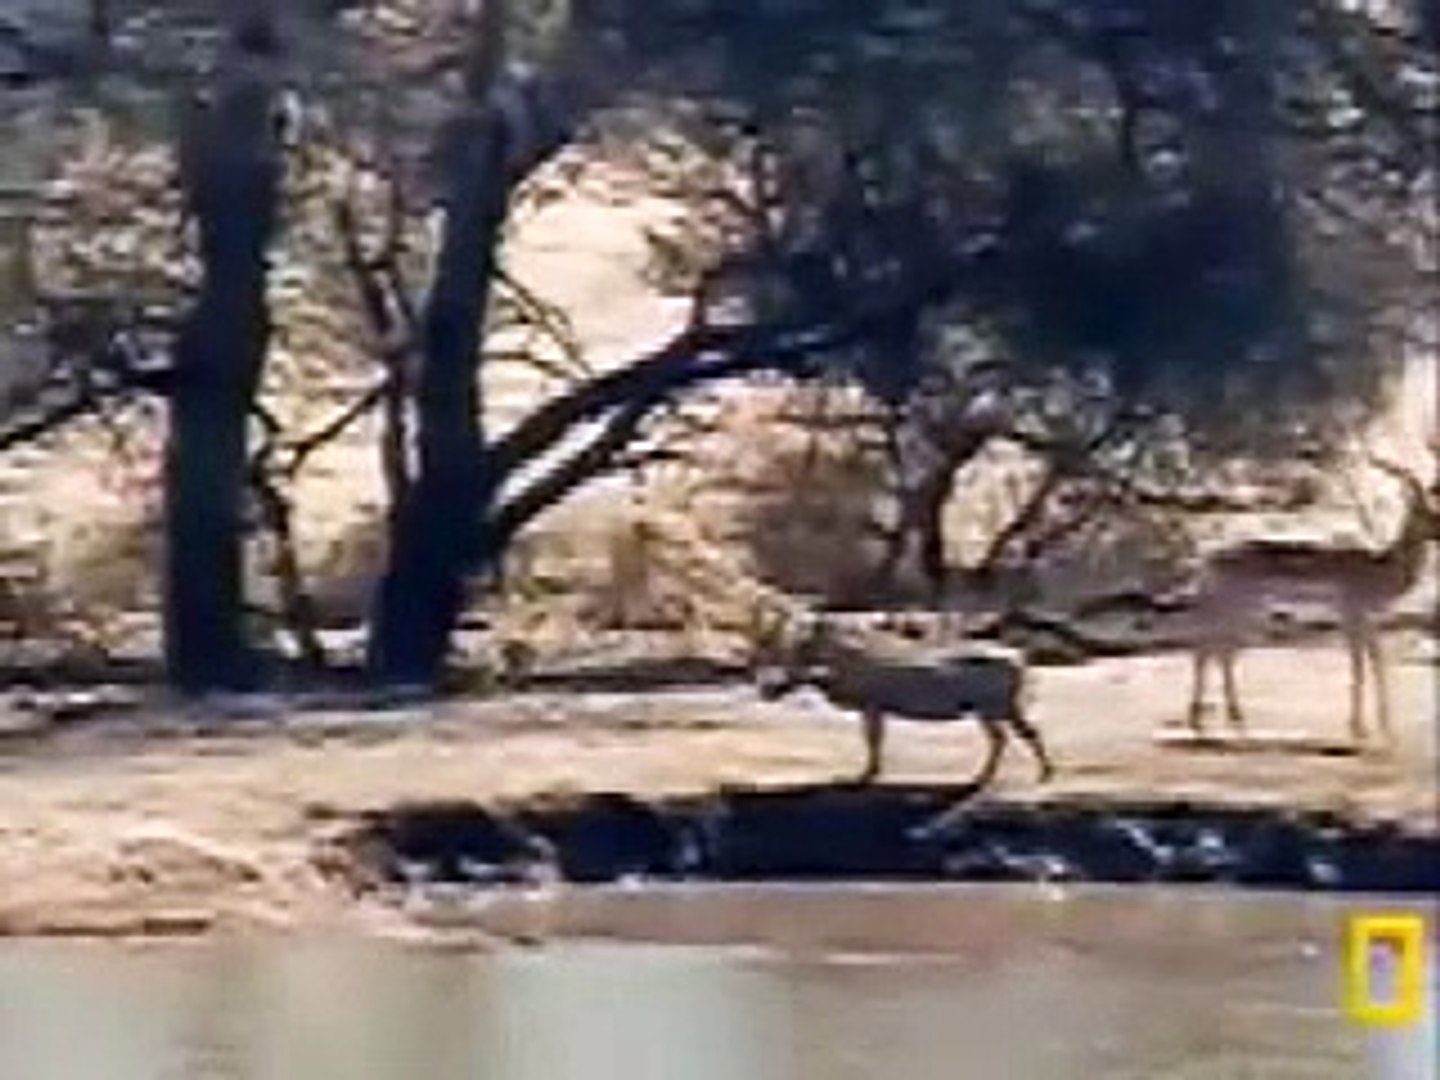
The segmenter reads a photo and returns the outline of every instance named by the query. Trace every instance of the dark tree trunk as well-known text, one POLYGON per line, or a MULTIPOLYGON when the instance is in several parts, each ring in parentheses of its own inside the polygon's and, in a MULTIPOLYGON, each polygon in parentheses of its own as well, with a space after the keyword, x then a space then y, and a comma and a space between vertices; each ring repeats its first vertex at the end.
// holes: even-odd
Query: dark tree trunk
POLYGON ((270 329, 266 297, 267 251, 276 223, 282 164, 273 124, 271 83, 265 64, 274 40, 248 23, 237 36, 241 42, 210 103, 196 108, 182 142, 182 176, 189 209, 198 227, 203 273, 200 295, 178 337, 165 464, 166 544, 164 629, 168 678, 177 688, 193 693, 248 686, 254 671, 244 626, 243 555, 247 478, 247 424, 263 369, 270 329))
POLYGON ((916 525, 918 533, 918 556, 919 566, 931 602, 938 604, 945 592, 948 574, 948 564, 944 523, 944 510, 954 491, 956 472, 950 469, 923 487, 920 494, 916 525))
POLYGON ((493 565, 496 545, 488 538, 496 486, 484 435, 479 378, 479 359, 497 253, 507 215, 512 179, 507 161, 507 134, 502 117, 478 105, 452 129, 451 166, 441 249, 424 313, 421 364, 416 387, 417 469, 396 516, 389 562, 379 587, 367 657, 372 677, 381 684, 434 686, 442 676, 452 636, 464 607, 468 575, 493 565))
MULTIPOLYGON (((992 428, 981 426, 973 430, 965 429, 926 441, 924 456, 928 459, 913 471, 919 474, 901 489, 899 518, 887 551, 876 571, 875 582, 877 589, 892 588, 912 564, 926 588, 928 599, 936 603, 945 591, 948 575, 944 511, 953 494, 959 471, 981 451, 993 435, 992 428)), ((903 463, 897 462, 904 473, 903 463)))
POLYGON ((420 368, 414 389, 417 466, 394 517, 388 565, 376 593, 367 652, 368 673, 378 685, 435 687, 441 679, 470 578, 494 575, 510 541, 532 518, 611 465, 649 412, 685 388, 758 370, 782 369, 818 352, 847 347, 909 324, 923 307, 951 295, 950 275, 921 283, 899 304, 857 314, 830 327, 697 328, 626 369, 609 372, 545 403, 493 445, 486 439, 479 389, 482 335, 511 194, 519 181, 566 143, 578 93, 518 83, 492 94, 504 47, 498 28, 506 5, 488 2, 481 10, 489 21, 472 45, 466 76, 468 105, 451 128, 444 157, 448 170, 440 251, 422 318, 420 368), (520 470, 588 421, 606 421, 593 441, 501 504, 501 488, 520 470))

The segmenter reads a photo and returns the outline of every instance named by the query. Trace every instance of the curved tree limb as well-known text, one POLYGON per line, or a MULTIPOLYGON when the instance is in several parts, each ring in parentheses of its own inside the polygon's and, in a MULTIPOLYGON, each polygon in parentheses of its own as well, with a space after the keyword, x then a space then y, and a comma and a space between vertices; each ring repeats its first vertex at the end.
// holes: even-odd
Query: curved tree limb
POLYGON ((529 523, 583 485, 606 472, 617 463, 620 456, 641 429, 652 410, 647 402, 636 402, 618 409, 597 436, 567 459, 504 502, 496 513, 492 528, 497 543, 503 546, 529 523))
POLYGON ((585 357, 583 349, 563 311, 540 296, 501 265, 497 269, 496 280, 504 289, 507 298, 521 314, 524 321, 556 346, 561 357, 550 365, 559 376, 572 380, 593 377, 596 373, 585 357))
POLYGON ((732 326, 690 326, 645 357, 605 373, 539 406, 493 445, 491 465, 498 477, 505 478, 560 443, 571 431, 617 407, 640 401, 653 409, 679 392, 706 383, 767 370, 806 375, 810 363, 824 353, 855 345, 914 319, 918 312, 950 295, 959 285, 954 275, 937 274, 934 280, 914 289, 899 301, 826 324, 763 324, 732 326))
POLYGON ((256 400, 251 407, 251 413, 262 429, 261 442, 247 464, 246 483, 255 501, 260 527, 270 533, 275 547, 271 568, 280 590, 280 621, 293 638, 302 660, 313 670, 323 670, 328 664, 328 658, 317 631, 318 625, 313 599, 306 587, 293 528, 294 511, 290 500, 282 489, 281 480, 293 479, 294 474, 274 466, 274 458, 280 451, 284 427, 263 402, 256 400))

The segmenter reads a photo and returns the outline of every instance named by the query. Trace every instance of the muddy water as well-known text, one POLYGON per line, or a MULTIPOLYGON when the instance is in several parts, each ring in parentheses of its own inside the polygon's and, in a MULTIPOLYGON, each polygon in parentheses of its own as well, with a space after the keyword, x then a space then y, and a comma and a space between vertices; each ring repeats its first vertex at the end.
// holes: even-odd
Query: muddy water
POLYGON ((1359 901, 1154 890, 1057 892, 1026 888, 756 888, 579 891, 503 898, 441 912, 448 920, 541 937, 540 947, 482 952, 327 940, 131 947, 32 942, 0 948, 0 1077, 4 1080, 349 1080, 867 1080, 1308 1077, 1434 1077, 1433 962, 1428 1023, 1380 1035, 1349 1023, 1340 1007, 1340 943, 1346 912, 1396 906, 1359 901))

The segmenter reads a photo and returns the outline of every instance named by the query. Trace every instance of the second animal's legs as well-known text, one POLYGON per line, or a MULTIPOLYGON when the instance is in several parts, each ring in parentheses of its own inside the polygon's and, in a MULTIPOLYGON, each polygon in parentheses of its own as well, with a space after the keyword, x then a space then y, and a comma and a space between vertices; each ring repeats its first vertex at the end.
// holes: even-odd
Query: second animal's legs
POLYGON ((1240 705, 1235 670, 1237 650, 1233 645, 1228 645, 1219 653, 1228 723, 1237 733, 1243 731, 1245 724, 1245 718, 1240 705))
POLYGON ((862 783, 868 783, 874 780, 881 772, 885 729, 884 714, 868 709, 862 715, 862 728, 866 751, 866 764, 859 778, 862 783))
POLYGON ((1366 739, 1363 719, 1365 674, 1367 669, 1374 688, 1377 725, 1385 744, 1394 746, 1395 736, 1390 721, 1387 676, 1384 661, 1382 640, 1375 628, 1360 616, 1351 616, 1351 627, 1346 634, 1347 646, 1351 659, 1351 701, 1350 730, 1352 738, 1357 744, 1366 739))
POLYGON ((1366 652, 1368 657, 1371 679, 1374 684, 1378 725, 1383 739, 1387 745, 1394 746, 1395 736, 1390 720, 1387 674, 1384 663, 1383 644, 1380 635, 1373 632, 1368 635, 1366 652))
POLYGON ((1213 594, 1202 600, 1198 609, 1199 622, 1193 652, 1192 691, 1189 712, 1189 725, 1195 735, 1202 734, 1208 669, 1212 660, 1219 666, 1228 723, 1238 733, 1244 729, 1245 719, 1239 700, 1235 668, 1237 656, 1243 642, 1243 633, 1251 618, 1245 598, 1213 594))
POLYGON ((1366 644, 1362 630, 1357 626, 1349 629, 1346 634, 1346 644, 1350 662, 1350 701, 1349 728, 1352 741, 1357 745, 1363 742, 1365 737, 1363 718, 1363 696, 1366 659, 1366 644))

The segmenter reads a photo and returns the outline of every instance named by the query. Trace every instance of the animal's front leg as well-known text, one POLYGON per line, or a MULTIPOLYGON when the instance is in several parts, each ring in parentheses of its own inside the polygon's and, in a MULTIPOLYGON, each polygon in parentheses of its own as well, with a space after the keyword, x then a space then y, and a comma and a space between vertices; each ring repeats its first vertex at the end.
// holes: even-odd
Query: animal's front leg
POLYGON ((1209 654, 1207 649, 1203 646, 1196 649, 1192 656, 1192 687, 1187 719, 1192 732, 1197 736, 1203 732, 1203 721, 1206 675, 1209 664, 1209 654))
POLYGON ((885 719, 882 713, 868 709, 862 715, 862 729, 866 751, 866 764, 859 777, 859 783, 869 783, 875 780, 881 771, 885 730, 885 719))

